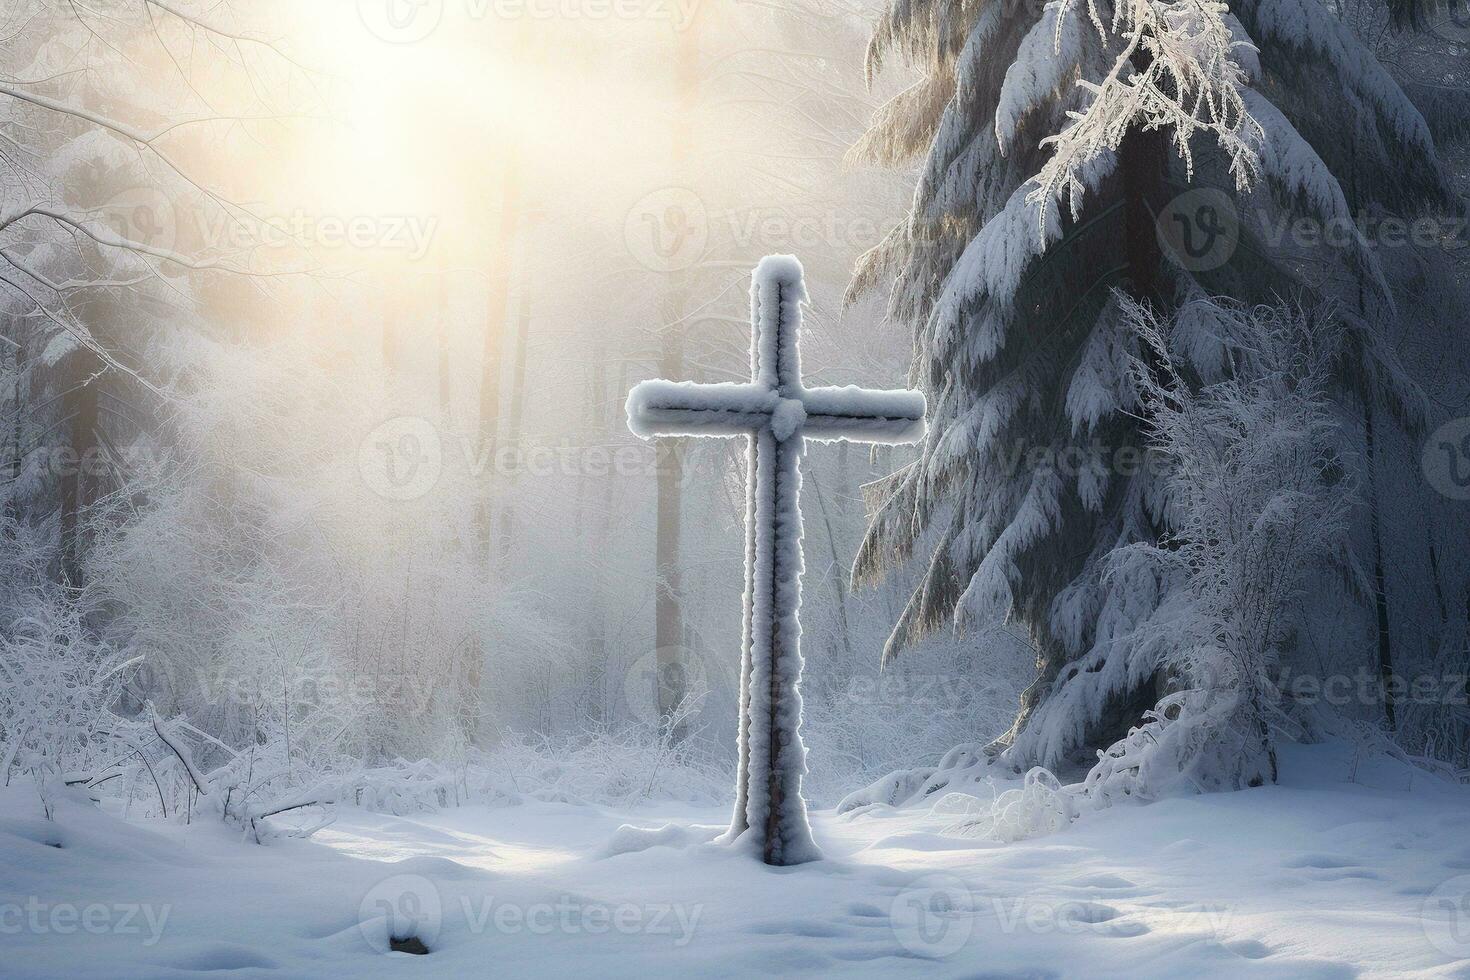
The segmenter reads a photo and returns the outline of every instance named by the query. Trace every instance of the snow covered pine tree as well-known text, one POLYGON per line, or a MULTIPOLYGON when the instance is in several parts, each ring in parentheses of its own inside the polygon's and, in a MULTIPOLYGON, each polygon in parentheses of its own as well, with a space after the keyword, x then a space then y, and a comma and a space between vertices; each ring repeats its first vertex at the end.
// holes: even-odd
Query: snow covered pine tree
POLYGON ((1350 321, 1336 384, 1350 404, 1383 404, 1403 424, 1414 425, 1417 399, 1384 339, 1395 285, 1353 220, 1359 210, 1403 216, 1450 208, 1451 195, 1426 119, 1392 77, 1319 0, 1240 0, 1232 4, 1127 0, 1123 6, 1074 0, 895 0, 878 25, 868 51, 870 75, 895 53, 922 69, 925 77, 885 106, 855 154, 892 165, 927 153, 909 217, 858 264, 852 296, 892 281, 890 316, 914 329, 916 382, 930 395, 932 425, 917 461, 874 488, 881 504, 854 571, 861 582, 911 560, 928 564, 883 653, 890 659, 927 631, 1010 620, 1033 636, 1041 669, 1011 732, 991 749, 1018 770, 1033 764, 1053 766, 1115 741, 1159 699, 1162 678, 1158 661, 1128 637, 1167 597, 1159 576, 1105 575, 1108 554, 1129 542, 1157 540, 1163 530, 1162 482, 1139 461, 1138 399, 1127 377, 1129 356, 1149 357, 1128 329, 1115 296, 1126 294, 1176 322, 1195 383, 1218 382, 1231 366, 1211 328, 1209 294, 1251 303, 1291 295, 1337 298, 1350 321), (1298 218, 1344 233, 1333 247, 1274 233, 1298 218))
POLYGON ((752 380, 748 383, 695 384, 663 380, 644 381, 631 390, 626 407, 631 430, 639 435, 748 436, 746 582, 740 689, 739 758, 736 802, 729 835, 757 849, 767 864, 792 865, 818 859, 800 789, 806 755, 800 739, 800 576, 802 571, 799 463, 806 438, 894 444, 918 441, 924 433, 925 400, 919 392, 866 390, 852 386, 805 389, 799 359, 800 306, 806 297, 801 266, 793 256, 766 256, 755 270, 752 287, 752 380))

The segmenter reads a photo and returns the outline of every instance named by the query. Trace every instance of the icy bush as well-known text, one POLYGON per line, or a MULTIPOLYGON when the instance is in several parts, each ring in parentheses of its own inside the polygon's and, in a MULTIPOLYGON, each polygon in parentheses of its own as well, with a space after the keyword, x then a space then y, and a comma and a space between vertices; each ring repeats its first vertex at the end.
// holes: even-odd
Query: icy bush
POLYGON ((1080 787, 1063 785, 1054 774, 1042 767, 1033 767, 1021 781, 1021 785, 996 793, 994 781, 986 781, 987 795, 978 797, 963 793, 950 793, 940 799, 930 812, 953 819, 942 831, 946 836, 987 839, 1008 843, 1053 834, 1067 827, 1077 816, 1080 787))
POLYGON ((719 803, 731 797, 734 760, 722 758, 701 739, 675 739, 669 732, 633 727, 614 729, 591 723, 585 733, 556 737, 507 733, 499 745, 485 752, 479 763, 496 787, 535 799, 585 804, 628 806, 651 801, 676 801, 694 803, 719 803))
POLYGON ((815 805, 835 805, 891 773, 909 772, 894 785, 876 789, 869 802, 899 803, 918 790, 926 777, 912 775, 913 760, 939 757, 955 745, 995 737, 1009 724, 1018 697, 1033 675, 1034 652, 1014 633, 1000 628, 964 637, 932 637, 916 645, 901 661, 882 666, 813 658, 821 673, 809 680, 803 692, 803 732, 809 751, 809 773, 803 787, 815 805))
POLYGON ((1026 774, 1022 787, 1003 792, 995 801, 992 836, 1006 843, 1052 834, 1068 826, 1074 818, 1074 808, 1070 795, 1053 774, 1037 766, 1026 774))
POLYGON ((1328 568, 1353 569, 1346 542, 1350 488, 1343 486, 1343 465, 1333 448, 1336 425, 1327 393, 1340 347, 1340 329, 1330 317, 1277 306, 1243 309, 1222 305, 1219 321, 1233 329, 1226 341, 1236 366, 1232 376, 1196 391, 1182 375, 1168 330, 1144 308, 1128 301, 1124 309, 1153 358, 1152 366, 1135 359, 1133 374, 1148 415, 1153 448, 1170 466, 1166 489, 1170 531, 1160 542, 1121 548, 1111 559, 1115 575, 1146 568, 1180 585, 1125 642, 1154 653, 1177 695, 1165 700, 1121 755, 1153 754, 1153 767, 1122 766, 1106 751, 1089 782, 1095 793, 1108 794, 1112 781, 1141 778, 1131 792, 1162 793, 1180 777, 1201 789, 1230 789, 1275 781, 1274 730, 1282 708, 1274 680, 1301 618, 1300 601, 1313 577, 1328 568))
POLYGON ((120 721, 111 710, 138 658, 90 640, 77 607, 51 591, 37 591, 31 615, 17 621, 0 636, 0 777, 8 784, 17 772, 33 778, 49 817, 51 800, 63 784, 89 782, 95 769, 105 768, 105 760, 118 750, 111 731, 120 721))
MULTIPOLYGON (((1302 597, 1326 571, 1351 580, 1357 574, 1347 549, 1347 517, 1352 498, 1335 445, 1336 422, 1327 393, 1340 347, 1340 329, 1331 316, 1284 307, 1243 308, 1218 301, 1214 318, 1235 369, 1226 379, 1198 388, 1190 382, 1172 329, 1139 304, 1120 297, 1125 314, 1150 357, 1132 359, 1132 372, 1157 456, 1167 464, 1165 491, 1169 531, 1156 542, 1121 547, 1109 557, 1109 573, 1121 580, 1165 582, 1165 596, 1151 615, 1118 641, 1127 662, 1161 670, 1169 690, 1125 737, 1102 751, 1082 786, 1088 805, 1097 809, 1126 798, 1146 800, 1181 792, 1235 789, 1275 782, 1277 733, 1296 734, 1275 681, 1302 624, 1302 597)), ((1075 669, 1062 680, 1079 689, 1092 681, 1075 669)))

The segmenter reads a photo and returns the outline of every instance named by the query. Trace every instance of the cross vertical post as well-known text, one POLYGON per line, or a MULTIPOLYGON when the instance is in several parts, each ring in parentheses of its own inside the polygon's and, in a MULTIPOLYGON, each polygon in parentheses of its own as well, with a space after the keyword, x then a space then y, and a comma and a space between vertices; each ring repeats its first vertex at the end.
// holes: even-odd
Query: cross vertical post
POLYGON ((736 802, 728 839, 748 843, 768 865, 789 865, 819 859, 800 790, 806 757, 800 736, 800 578, 802 571, 800 493, 800 464, 806 438, 894 444, 918 441, 924 433, 924 395, 914 391, 876 391, 854 387, 804 388, 798 352, 801 306, 806 297, 801 266, 793 256, 768 256, 756 267, 752 289, 752 380, 748 383, 701 384, 660 380, 644 381, 630 392, 627 408, 631 431, 644 438, 671 435, 747 437, 746 578, 740 688, 739 751, 736 802))

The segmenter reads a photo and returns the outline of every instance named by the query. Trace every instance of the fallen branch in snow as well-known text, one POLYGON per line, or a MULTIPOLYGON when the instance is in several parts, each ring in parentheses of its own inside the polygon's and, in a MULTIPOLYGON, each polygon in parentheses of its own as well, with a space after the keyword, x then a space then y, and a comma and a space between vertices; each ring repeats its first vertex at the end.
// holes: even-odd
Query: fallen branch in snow
POLYGON ((210 795, 209 779, 198 770, 188 749, 171 734, 162 723, 150 702, 147 706, 150 716, 152 727, 158 737, 176 756, 201 796, 210 795))

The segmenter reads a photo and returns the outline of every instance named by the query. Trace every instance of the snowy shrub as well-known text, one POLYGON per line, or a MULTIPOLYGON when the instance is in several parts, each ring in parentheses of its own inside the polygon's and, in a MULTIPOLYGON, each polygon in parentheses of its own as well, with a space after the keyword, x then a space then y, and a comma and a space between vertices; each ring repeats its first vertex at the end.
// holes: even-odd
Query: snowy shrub
POLYGON ((414 760, 399 758, 378 766, 350 764, 340 771, 325 774, 317 780, 317 793, 324 799, 377 812, 399 815, 427 812, 471 802, 493 802, 513 799, 513 795, 494 782, 483 768, 475 766, 467 758, 447 763, 425 758, 414 760))
MULTIPOLYGON (((1154 355, 1151 365, 1135 358, 1133 374, 1148 416, 1153 448, 1169 466, 1165 487, 1171 531, 1156 543, 1121 547, 1111 558, 1112 575, 1152 574, 1173 585, 1156 612, 1120 641, 1134 648, 1129 657, 1160 666, 1172 691, 1128 736, 1101 754, 1086 784, 1095 803, 1120 795, 1151 796, 1170 791, 1179 780, 1199 789, 1240 788, 1276 780, 1274 734, 1283 709, 1274 679, 1299 623, 1301 596, 1323 568, 1352 569, 1344 545, 1351 495, 1343 484, 1327 390, 1339 348, 1337 327, 1329 317, 1281 307, 1238 308, 1221 305, 1219 322, 1232 328, 1225 341, 1236 369, 1230 377, 1195 391, 1180 371, 1176 342, 1146 308, 1130 302, 1124 308, 1145 345, 1154 355)), ((1085 686, 1088 678, 1075 672, 1062 682, 1085 686)))
POLYGON ((506 791, 535 799, 573 803, 625 806, 663 800, 697 803, 723 802, 731 797, 734 760, 719 757, 699 739, 674 739, 672 730, 625 727, 616 729, 590 722, 585 732, 560 736, 506 734, 501 744, 485 752, 478 763, 484 774, 480 792, 492 799, 506 791))
POLYGON ((140 813, 187 818, 208 814, 233 822, 260 840, 264 818, 307 805, 321 805, 328 801, 294 795, 291 768, 273 769, 269 751, 237 751, 190 724, 160 720, 150 704, 134 718, 122 710, 144 657, 97 642, 87 624, 86 605, 54 588, 40 585, 32 596, 31 614, 10 624, 0 636, 0 770, 7 785, 17 773, 33 778, 48 817, 53 800, 64 786, 81 786, 94 794, 110 793, 131 803, 143 791, 140 813), (206 770, 196 761, 198 757, 211 759, 213 767, 206 770))
POLYGON ((954 746, 942 755, 937 765, 932 767, 910 768, 896 770, 849 794, 838 803, 836 808, 839 815, 859 811, 872 805, 903 806, 943 800, 946 795, 993 798, 995 778, 1014 778, 1017 774, 1006 767, 996 768, 1001 761, 1000 750, 994 743, 970 742, 954 746))
POLYGON ((539 689, 560 684, 570 646, 534 608, 535 599, 513 584, 491 582, 463 542, 471 535, 474 491, 468 472, 446 465, 439 494, 406 502, 388 499, 362 458, 377 450, 367 422, 402 411, 395 391, 369 366, 347 358, 329 370, 299 342, 283 342, 242 349, 183 337, 167 354, 183 377, 168 439, 175 450, 140 463, 128 496, 103 509, 111 531, 100 537, 90 558, 91 592, 109 608, 108 634, 145 652, 144 688, 166 718, 184 720, 217 742, 200 746, 206 768, 227 764, 240 751, 283 772, 281 779, 301 789, 318 776, 337 778, 355 766, 392 767, 398 759, 430 758, 452 767, 481 734, 513 720, 495 715, 510 702, 533 703, 539 689))
POLYGON ((870 661, 856 665, 816 661, 825 673, 813 678, 803 693, 803 733, 809 752, 809 773, 803 784, 805 794, 817 805, 833 805, 889 773, 896 774, 896 785, 876 791, 868 801, 895 804, 917 792, 926 777, 913 775, 913 760, 936 757, 958 744, 994 737, 1004 730, 1014 706, 1029 677, 1032 654, 1016 637, 1001 629, 964 642, 929 642, 901 662, 882 668, 870 661))
POLYGON ((1075 808, 1067 788, 1063 787, 1054 775, 1044 768, 1036 767, 1026 774, 1022 787, 1005 791, 995 800, 993 822, 990 836, 1005 843, 1052 834, 1068 826, 1075 817, 1075 808))
POLYGON ((1430 636, 1425 656, 1405 672, 1414 676, 1440 679, 1438 685, 1454 685, 1447 690, 1437 685, 1435 696, 1404 699, 1398 703, 1398 741, 1423 764, 1461 781, 1470 781, 1470 641, 1465 620, 1446 617, 1437 636, 1430 636))
POLYGON ((215 819, 238 828, 242 836, 260 843, 274 836, 307 837, 331 821, 330 805, 337 800, 331 783, 294 770, 287 755, 279 766, 272 762, 283 753, 258 751, 264 746, 252 745, 238 751, 184 720, 164 720, 150 703, 146 705, 144 718, 118 728, 133 746, 153 745, 160 760, 152 769, 155 780, 159 780, 160 809, 167 817, 170 798, 174 817, 191 823, 198 819, 215 819), (313 820, 287 827, 267 823, 268 818, 307 811, 316 815, 313 820), (221 761, 211 767, 196 760, 208 757, 221 761))
POLYGON ((1080 794, 1080 787, 1063 785, 1053 773, 1041 767, 1033 767, 1021 781, 1021 785, 996 793, 994 781, 986 780, 987 795, 978 797, 962 793, 951 793, 940 799, 930 812, 955 819, 941 831, 945 836, 994 840, 1007 843, 1050 835, 1069 826, 1078 814, 1076 799, 1080 794))
POLYGON ((1156 707, 1146 712, 1142 723, 1109 748, 1099 751, 1098 760, 1081 787, 1090 808, 1103 809, 1126 800, 1142 801, 1183 792, 1194 792, 1217 788, 1195 778, 1196 759, 1207 751, 1221 757, 1235 749, 1243 758, 1252 758, 1260 751, 1252 733, 1232 724, 1232 716, 1238 707, 1237 696, 1194 690, 1177 692, 1162 699, 1156 707))
POLYGON ((847 814, 861 811, 874 806, 898 807, 916 799, 922 799, 928 795, 925 790, 938 770, 930 767, 896 769, 849 793, 837 802, 836 809, 837 814, 847 814))
POLYGON ((50 816, 50 799, 64 783, 87 783, 99 776, 117 747, 110 735, 119 720, 111 711, 138 659, 89 639, 79 609, 52 590, 36 590, 31 615, 20 619, 0 636, 0 761, 0 772, 6 785, 18 771, 31 775, 50 816))

